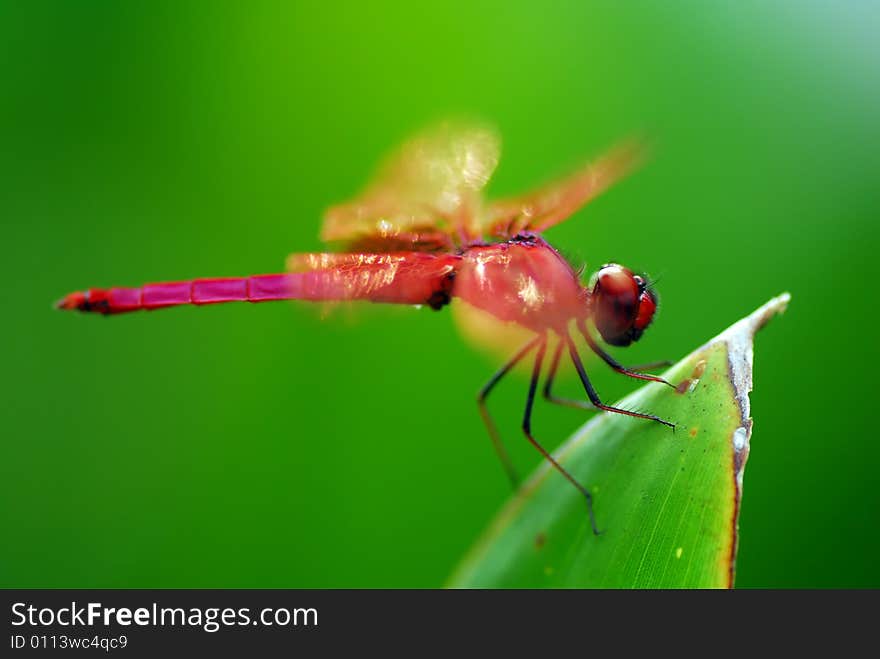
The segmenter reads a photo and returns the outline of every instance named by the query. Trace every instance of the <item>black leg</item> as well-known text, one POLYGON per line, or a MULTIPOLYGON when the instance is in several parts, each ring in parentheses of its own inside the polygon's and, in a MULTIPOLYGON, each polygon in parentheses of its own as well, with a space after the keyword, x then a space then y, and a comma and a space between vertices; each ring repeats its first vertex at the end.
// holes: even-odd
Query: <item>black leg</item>
POLYGON ((570 336, 566 333, 563 338, 568 346, 569 353, 587 394, 594 406, 605 411, 619 413, 624 415, 652 420, 675 429, 675 424, 664 420, 656 416, 622 409, 604 404, 600 399, 597 393, 590 382, 573 341, 570 336))
POLYGON ((660 361, 651 362, 643 364, 633 365, 626 367, 630 370, 640 372, 656 370, 672 366, 674 362, 670 360, 658 360, 660 361))
POLYGON ((586 501, 591 526, 595 535, 599 535, 592 505, 592 497, 588 490, 584 487, 541 446, 531 433, 531 415, 537 386, 546 349, 546 336, 542 335, 536 356, 529 388, 522 426, 523 431, 529 441, 552 465, 560 473, 583 495, 586 501))
MULTIPOLYGON (((558 368, 564 344, 561 340, 555 350, 552 358, 549 372, 542 393, 544 398, 551 403, 576 409, 596 411, 598 408, 588 401, 563 398, 557 396, 552 393, 552 388, 558 368)), ((671 362, 663 361, 632 368, 647 368, 667 366, 671 365, 671 362)))
POLYGON ((555 396, 552 392, 552 386, 555 380, 562 352, 565 345, 563 339, 560 340, 554 351, 551 361, 549 372, 542 391, 542 395, 548 402, 559 405, 585 410, 591 410, 595 411, 597 408, 587 401, 581 400, 574 400, 555 396))
POLYGON ((517 352, 506 364, 502 366, 478 392, 477 401, 481 416, 487 429, 494 447, 501 461, 514 490, 518 486, 519 478, 507 452, 504 447, 498 432, 486 406, 486 400, 489 394, 498 382, 542 340, 542 336, 537 336, 517 352))
MULTIPOLYGON (((626 367, 617 362, 614 358, 602 349, 591 336, 583 322, 579 321, 577 324, 579 330, 584 337, 591 350, 610 366, 615 371, 633 378, 650 381, 659 382, 674 388, 673 385, 661 377, 639 372, 633 367, 626 367)), ((655 366, 655 364, 649 364, 645 367, 655 366)))

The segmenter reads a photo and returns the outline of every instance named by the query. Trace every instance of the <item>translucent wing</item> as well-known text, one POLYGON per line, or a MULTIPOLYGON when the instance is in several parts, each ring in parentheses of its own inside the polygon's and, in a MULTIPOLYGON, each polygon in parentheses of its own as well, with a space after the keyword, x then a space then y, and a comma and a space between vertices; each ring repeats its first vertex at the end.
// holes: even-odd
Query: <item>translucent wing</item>
POLYGON ((292 298, 328 302, 367 300, 375 302, 406 304, 427 304, 438 309, 448 303, 453 274, 462 258, 454 254, 429 254, 411 251, 388 253, 310 253, 290 255, 287 260, 287 280, 292 298))
POLYGON ((481 191, 496 167, 500 151, 500 141, 495 131, 483 125, 444 122, 416 136, 401 146, 385 163, 374 180, 358 198, 331 208, 326 212, 321 237, 324 241, 349 243, 349 249, 356 251, 394 251, 404 249, 425 251, 447 249, 459 238, 474 238, 482 233, 477 218, 482 209, 481 191))
POLYGON ((641 142, 631 141, 619 145, 597 160, 590 163, 563 179, 521 196, 495 201, 488 207, 483 224, 483 231, 486 235, 501 238, 511 237, 523 231, 540 232, 563 221, 592 199, 637 167, 644 160, 645 150, 641 142))

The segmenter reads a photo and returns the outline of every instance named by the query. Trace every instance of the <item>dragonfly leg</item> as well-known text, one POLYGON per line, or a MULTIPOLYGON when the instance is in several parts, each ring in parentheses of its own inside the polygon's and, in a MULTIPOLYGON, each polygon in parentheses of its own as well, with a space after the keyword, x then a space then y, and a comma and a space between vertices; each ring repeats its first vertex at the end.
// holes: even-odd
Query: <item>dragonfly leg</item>
POLYGON ((566 333, 563 338, 568 346, 569 353, 580 378, 583 386, 590 400, 594 406, 602 410, 621 414, 634 417, 652 420, 675 429, 675 424, 653 415, 627 410, 607 405, 602 402, 597 393, 590 382, 571 336, 566 333))
POLYGON ((505 364, 499 369, 479 391, 477 397, 477 402, 481 416, 487 429, 496 452, 514 489, 518 488, 519 478, 501 439, 496 427, 488 411, 486 404, 486 399, 497 383, 543 339, 539 335, 524 346, 505 364))
POLYGON ((658 361, 635 365, 628 366, 627 368, 633 371, 642 372, 662 369, 672 366, 674 362, 670 360, 658 360, 658 361))
POLYGON ((536 440, 531 431, 531 417, 535 395, 547 344, 546 335, 542 335, 535 359, 522 425, 522 429, 528 440, 557 471, 562 475, 584 496, 587 506, 591 526, 594 534, 599 535, 599 531, 596 525, 592 502, 592 494, 582 485, 536 440))
POLYGON ((579 322, 578 327, 592 351, 597 355, 616 372, 638 379, 663 383, 674 388, 675 386, 663 378, 645 373, 637 372, 641 369, 646 369, 663 365, 668 365, 670 362, 658 362, 638 367, 627 367, 622 365, 600 347, 592 337, 583 323, 579 322))
POLYGON ((595 411, 597 408, 587 401, 562 398, 557 396, 552 393, 552 387, 557 373, 564 344, 561 339, 555 349, 552 357, 549 372, 542 391, 542 395, 548 402, 577 409, 590 410, 595 411))

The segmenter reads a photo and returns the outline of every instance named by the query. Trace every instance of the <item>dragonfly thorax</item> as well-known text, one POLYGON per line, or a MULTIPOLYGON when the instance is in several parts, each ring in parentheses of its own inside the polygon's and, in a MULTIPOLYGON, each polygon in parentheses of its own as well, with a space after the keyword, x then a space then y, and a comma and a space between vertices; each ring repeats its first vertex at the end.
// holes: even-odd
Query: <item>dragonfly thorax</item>
POLYGON ((537 332, 564 330, 571 320, 585 318, 589 311, 589 292, 580 283, 576 272, 562 256, 539 236, 527 234, 506 242, 468 247, 462 254, 462 261, 456 274, 453 295, 503 321, 515 323, 537 332))

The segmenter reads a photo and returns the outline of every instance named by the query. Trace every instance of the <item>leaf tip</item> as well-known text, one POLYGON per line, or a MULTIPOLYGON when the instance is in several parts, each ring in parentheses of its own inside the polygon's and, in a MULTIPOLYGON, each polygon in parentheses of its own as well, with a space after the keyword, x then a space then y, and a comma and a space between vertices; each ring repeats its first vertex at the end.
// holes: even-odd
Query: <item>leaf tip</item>
POLYGON ((784 292, 769 301, 710 341, 710 345, 719 342, 727 343, 729 375, 741 416, 741 423, 734 431, 731 438, 733 453, 733 470, 735 498, 732 525, 732 540, 728 571, 728 588, 734 586, 736 557, 738 544, 738 521, 742 495, 744 468, 749 455, 753 421, 750 414, 750 400, 749 395, 753 387, 753 341, 755 333, 767 324, 772 317, 785 312, 791 297, 790 293, 784 292))

